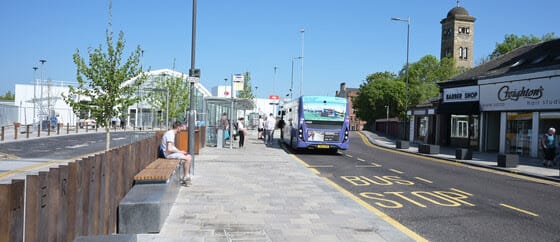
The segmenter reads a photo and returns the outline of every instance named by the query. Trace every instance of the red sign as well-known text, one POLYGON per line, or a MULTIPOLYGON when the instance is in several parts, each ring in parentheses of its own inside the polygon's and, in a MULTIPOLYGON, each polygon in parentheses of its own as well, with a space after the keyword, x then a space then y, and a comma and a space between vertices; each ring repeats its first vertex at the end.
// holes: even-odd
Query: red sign
POLYGON ((269 98, 271 100, 279 100, 279 96, 277 95, 270 95, 269 98))

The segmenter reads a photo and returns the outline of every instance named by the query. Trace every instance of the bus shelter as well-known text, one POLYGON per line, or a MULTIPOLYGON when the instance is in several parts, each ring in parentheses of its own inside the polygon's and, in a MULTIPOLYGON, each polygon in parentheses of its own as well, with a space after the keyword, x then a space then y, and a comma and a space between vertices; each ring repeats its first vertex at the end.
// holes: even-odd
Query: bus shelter
POLYGON ((216 97, 209 96, 204 98, 206 110, 206 146, 217 147, 219 143, 223 145, 223 140, 218 141, 219 137, 224 137, 217 132, 221 129, 221 118, 224 113, 226 113, 231 123, 241 117, 246 117, 246 110, 254 110, 254 103, 252 99, 238 98, 216 97))

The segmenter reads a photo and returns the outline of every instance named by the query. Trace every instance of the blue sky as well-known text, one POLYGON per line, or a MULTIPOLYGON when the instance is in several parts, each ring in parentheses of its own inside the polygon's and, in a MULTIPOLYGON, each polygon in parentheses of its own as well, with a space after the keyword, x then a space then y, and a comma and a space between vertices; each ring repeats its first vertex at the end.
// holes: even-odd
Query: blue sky
MULTIPOLYGON (((309 0, 305 1, 297 0, 198 0, 196 67, 202 71, 201 81, 208 89, 222 83, 234 73, 251 72, 253 87, 258 86, 257 93, 258 97, 267 97, 273 93, 282 96, 290 92, 291 58, 301 56, 302 40, 300 29, 305 29, 304 44, 304 70, 303 95, 333 95, 342 81, 350 87, 358 87, 368 74, 384 71, 398 72, 406 62, 406 22, 391 21, 390 17, 411 18, 410 45, 410 63, 430 53, 439 58, 440 50, 441 26, 440 22, 457 3, 452 0, 309 0)), ((108 19, 108 0, 57 0, 53 1, 23 0, 19 1, 3 1, 0 5, 0 94, 15 90, 15 84, 32 83, 34 75, 32 67, 40 67, 39 59, 47 59, 43 71, 45 79, 75 81, 76 68, 71 56, 78 48, 84 56, 90 46, 95 48, 104 43, 108 19)), ((152 69, 172 68, 174 60, 177 71, 188 73, 190 62, 192 0, 136 1, 113 0, 113 32, 124 31, 127 48, 126 57, 139 44, 144 51, 143 65, 152 69)), ((474 28, 474 63, 492 52, 497 42, 502 42, 506 34, 541 36, 551 32, 560 35, 557 15, 560 5, 558 0, 509 1, 504 0, 484 1, 465 0, 460 3, 476 20, 474 28)), ((294 97, 299 93, 301 63, 296 59, 294 67, 294 97)), ((35 75, 40 79, 40 68, 35 75)))

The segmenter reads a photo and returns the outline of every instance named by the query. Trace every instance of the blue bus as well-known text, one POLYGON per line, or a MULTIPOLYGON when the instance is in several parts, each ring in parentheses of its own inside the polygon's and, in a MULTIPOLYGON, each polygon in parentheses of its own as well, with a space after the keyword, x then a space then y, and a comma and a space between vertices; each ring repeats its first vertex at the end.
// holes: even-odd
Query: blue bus
POLYGON ((349 128, 348 103, 346 99, 337 97, 323 96, 302 96, 297 99, 284 103, 281 108, 281 139, 295 150, 312 149, 323 150, 327 150, 333 153, 340 149, 344 150, 348 149, 349 141, 349 128))

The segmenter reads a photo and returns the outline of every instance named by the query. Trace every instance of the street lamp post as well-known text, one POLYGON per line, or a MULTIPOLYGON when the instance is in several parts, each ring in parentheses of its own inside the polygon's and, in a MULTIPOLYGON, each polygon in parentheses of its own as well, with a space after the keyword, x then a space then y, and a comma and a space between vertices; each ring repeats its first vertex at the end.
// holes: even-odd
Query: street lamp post
POLYGON ((389 106, 387 105, 385 106, 386 110, 386 136, 388 136, 388 131, 389 115, 389 106))
MULTIPOLYGON (((43 77, 44 63, 47 62, 45 59, 40 59, 39 61, 41 64, 41 85, 40 92, 41 90, 40 97, 41 101, 40 102, 40 110, 44 109, 43 108, 43 77)), ((42 129, 42 120, 39 120, 39 129, 42 129)))
MULTIPOLYGON (((409 57, 410 37, 410 17, 405 18, 407 19, 397 18, 391 18, 391 20, 396 21, 406 22, 407 24, 407 39, 406 60, 406 86, 405 91, 406 91, 405 112, 405 120, 407 123, 408 119, 408 111, 409 93, 408 89, 409 83, 409 57)), ((407 135, 406 127, 406 123, 405 122, 405 127, 404 134, 406 140, 406 133, 407 135)))
POLYGON ((305 31, 302 27, 302 29, 300 29, 301 37, 301 56, 299 57, 301 60, 301 68, 300 89, 300 96, 302 96, 303 92, 304 71, 304 35, 305 31))
MULTIPOLYGON (((290 92, 289 96, 290 94, 290 99, 293 99, 293 75, 294 69, 293 71, 294 67, 294 60, 301 59, 302 59, 301 55, 300 57, 293 57, 291 60, 291 79, 290 92)), ((301 90, 300 92, 300 97, 301 95, 301 90)), ((300 87, 301 89, 301 86, 300 87)))
MULTIPOLYGON (((195 94, 194 88, 195 86, 193 81, 190 81, 189 96, 190 102, 189 100, 188 129, 188 152, 191 156, 191 167, 190 172, 194 175, 195 159, 195 144, 195 117, 193 117, 195 106, 194 104, 195 100, 194 96, 195 94)), ((192 21, 191 44, 191 66, 189 72, 189 77, 200 77, 199 71, 195 67, 196 45, 196 30, 197 8, 197 0, 193 0, 192 11, 192 21)))
POLYGON ((34 88, 33 105, 33 127, 35 127, 36 119, 36 104, 37 100, 36 95, 36 89, 37 83, 36 76, 36 72, 38 68, 39 67, 33 67, 34 72, 33 77, 34 88))

